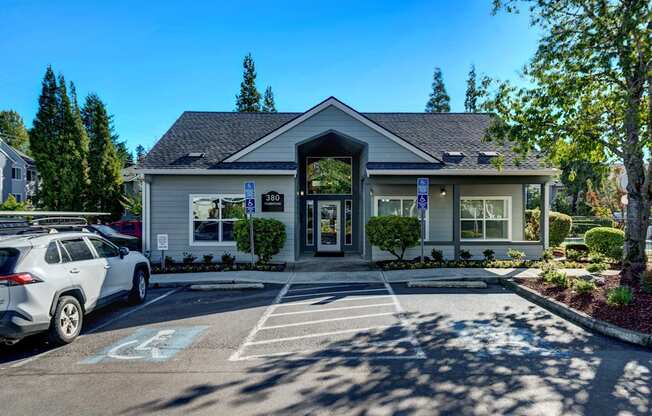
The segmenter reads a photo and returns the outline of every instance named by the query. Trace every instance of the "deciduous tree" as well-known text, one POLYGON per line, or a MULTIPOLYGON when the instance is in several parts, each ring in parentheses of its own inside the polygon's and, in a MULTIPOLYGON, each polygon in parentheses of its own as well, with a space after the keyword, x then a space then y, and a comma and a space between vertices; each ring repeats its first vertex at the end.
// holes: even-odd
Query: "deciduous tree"
POLYGON ((30 152, 29 147, 29 135, 24 125, 22 117, 15 110, 8 110, 6 111, 0 111, 0 139, 4 140, 6 143, 24 153, 29 155, 30 152))

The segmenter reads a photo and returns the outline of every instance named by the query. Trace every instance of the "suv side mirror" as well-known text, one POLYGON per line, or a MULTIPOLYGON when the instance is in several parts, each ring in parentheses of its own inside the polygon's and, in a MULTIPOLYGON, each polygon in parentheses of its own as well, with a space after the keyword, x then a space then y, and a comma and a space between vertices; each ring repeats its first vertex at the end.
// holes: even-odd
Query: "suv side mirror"
POLYGON ((120 257, 121 259, 123 258, 129 254, 129 249, 126 247, 120 247, 119 250, 120 257))

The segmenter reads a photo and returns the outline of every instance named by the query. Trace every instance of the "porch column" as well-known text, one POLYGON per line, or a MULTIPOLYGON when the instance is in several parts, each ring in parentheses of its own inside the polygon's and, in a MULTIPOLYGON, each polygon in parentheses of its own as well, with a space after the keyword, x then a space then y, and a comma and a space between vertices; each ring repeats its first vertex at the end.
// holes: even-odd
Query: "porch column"
POLYGON ((454 254, 454 259, 459 261, 461 235, 460 230, 460 185, 456 184, 453 184, 453 232, 454 254))
POLYGON ((151 237, 150 200, 150 194, 151 190, 150 186, 151 178, 147 175, 143 175, 143 186, 141 192, 141 196, 142 200, 141 202, 142 208, 141 206, 142 227, 141 227, 143 234, 143 246, 142 248, 144 252, 150 251, 150 255, 152 250, 151 241, 150 242, 151 237))
POLYGON ((549 214, 550 196, 549 194, 550 190, 549 181, 540 185, 541 189, 540 195, 541 207, 540 230, 540 240, 543 244, 544 250, 549 248, 549 214))

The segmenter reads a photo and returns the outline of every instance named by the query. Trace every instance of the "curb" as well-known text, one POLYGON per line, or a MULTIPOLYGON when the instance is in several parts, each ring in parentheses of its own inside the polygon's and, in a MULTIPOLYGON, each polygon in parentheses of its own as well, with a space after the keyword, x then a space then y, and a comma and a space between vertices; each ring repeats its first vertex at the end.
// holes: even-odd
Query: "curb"
POLYGON ((548 298, 529 288, 519 285, 511 279, 501 279, 501 284, 505 287, 512 290, 520 296, 538 305, 559 316, 594 332, 630 343, 646 347, 652 347, 652 334, 648 334, 623 328, 607 322, 593 318, 582 312, 573 309, 558 301, 548 298))
POLYGON ((190 285, 189 290, 200 291, 225 290, 231 290, 254 289, 263 289, 264 285, 261 283, 217 283, 213 284, 198 284, 190 285))
POLYGON ((407 287, 414 288, 475 288, 486 289, 488 286, 486 282, 482 281, 447 281, 441 280, 435 281, 429 280, 431 281, 418 280, 420 281, 407 281, 407 287))

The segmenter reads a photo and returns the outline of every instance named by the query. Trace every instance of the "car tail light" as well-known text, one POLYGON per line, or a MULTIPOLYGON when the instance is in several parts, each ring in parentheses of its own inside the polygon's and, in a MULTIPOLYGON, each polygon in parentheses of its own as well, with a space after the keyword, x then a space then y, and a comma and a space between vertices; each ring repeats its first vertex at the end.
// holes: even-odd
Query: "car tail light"
POLYGON ((29 273, 14 273, 16 274, 4 275, 0 275, 0 282, 5 281, 13 285, 24 285, 41 282, 42 281, 29 273))

